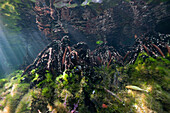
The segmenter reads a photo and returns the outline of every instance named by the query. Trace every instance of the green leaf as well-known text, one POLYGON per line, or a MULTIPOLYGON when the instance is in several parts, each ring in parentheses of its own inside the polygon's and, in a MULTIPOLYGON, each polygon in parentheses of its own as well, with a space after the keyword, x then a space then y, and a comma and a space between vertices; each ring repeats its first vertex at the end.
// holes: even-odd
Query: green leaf
POLYGON ((40 74, 35 73, 35 76, 33 80, 31 81, 33 82, 38 79, 39 75, 40 74))
POLYGON ((95 43, 98 44, 98 45, 103 43, 104 42, 100 40, 95 43))

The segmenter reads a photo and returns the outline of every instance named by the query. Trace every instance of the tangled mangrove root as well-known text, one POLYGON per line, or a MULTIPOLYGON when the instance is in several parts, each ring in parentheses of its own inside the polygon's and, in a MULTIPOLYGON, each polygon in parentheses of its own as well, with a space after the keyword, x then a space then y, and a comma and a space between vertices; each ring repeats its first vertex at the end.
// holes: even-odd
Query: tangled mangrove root
POLYGON ((169 52, 169 48, 167 38, 162 41, 160 41, 162 45, 158 45, 157 43, 152 43, 145 39, 141 40, 137 40, 136 44, 132 48, 131 52, 128 52, 123 58, 114 48, 103 43, 98 46, 95 50, 91 51, 85 42, 80 42, 74 45, 70 45, 70 41, 68 36, 64 36, 61 40, 55 40, 51 43, 42 51, 39 54, 33 63, 26 68, 24 72, 19 72, 10 78, 10 80, 2 80, 0 86, 4 87, 0 96, 7 97, 5 100, 0 99, 0 110, 4 111, 6 110, 12 113, 15 111, 19 112, 22 111, 30 111, 34 113, 41 112, 67 113, 72 111, 80 113, 84 111, 89 112, 128 112, 126 111, 139 112, 150 111, 152 112, 157 111, 159 112, 168 111, 170 103, 167 101, 170 97, 168 96, 169 64, 169 56, 165 54, 169 52), (152 105, 150 101, 154 101, 157 105, 152 105), (17 108, 13 108, 13 103, 16 103, 17 108), (20 87, 23 90, 15 90, 20 87), (17 97, 13 99, 13 95, 17 97), (163 93, 157 93, 161 91, 163 93))

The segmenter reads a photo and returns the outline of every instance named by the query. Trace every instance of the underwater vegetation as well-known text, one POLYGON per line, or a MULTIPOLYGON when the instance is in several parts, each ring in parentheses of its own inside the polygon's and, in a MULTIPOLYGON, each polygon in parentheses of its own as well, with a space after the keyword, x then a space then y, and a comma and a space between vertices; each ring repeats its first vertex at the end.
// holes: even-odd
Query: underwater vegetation
POLYGON ((12 29, 19 31, 23 28, 31 26, 31 17, 36 20, 37 27, 51 41, 38 55, 32 63, 23 70, 18 70, 12 73, 6 78, 0 79, 0 112, 5 113, 153 113, 170 113, 170 107, 170 48, 169 43, 170 35, 155 32, 155 26, 161 19, 169 16, 168 9, 169 6, 167 0, 147 0, 143 1, 129 0, 117 0, 113 1, 105 0, 96 3, 92 0, 45 0, 41 1, 35 0, 25 0, 28 12, 22 7, 22 0, 4 0, 0 2, 0 9, 3 13, 2 17, 7 17, 6 26, 16 26, 12 29), (134 37, 134 44, 129 47, 125 46, 126 41, 120 37, 126 37, 134 37), (78 32, 89 39, 83 42, 83 38, 76 34, 77 41, 72 40, 74 32, 78 32), (112 42, 119 38, 119 50, 112 46, 112 42), (24 15, 27 17, 20 24, 19 22, 24 15), (87 45, 93 42, 96 44, 91 48, 87 45), (160 5, 167 10, 159 11, 160 5), (115 32, 119 35, 124 34, 119 37, 115 36, 113 32, 115 32), (159 6, 152 5, 156 2, 159 6), (150 16, 155 16, 154 21, 150 16), (20 15, 22 11, 27 13, 20 15), (27 19, 29 22, 24 24, 27 19), (147 21, 151 23, 149 25, 147 21), (116 39, 112 37, 117 37, 116 39))
MULTIPOLYGON (((20 70, 10 75, 8 79, 0 79, 0 89, 1 95, 0 106, 1 112, 8 113, 30 112, 35 113, 39 112, 66 113, 84 112, 89 113, 89 112, 96 113, 106 112, 110 113, 135 112, 133 113, 154 112, 165 113, 170 111, 169 107, 170 103, 169 83, 170 77, 170 65, 168 49, 165 47, 166 51, 160 53, 158 47, 157 47, 150 52, 154 51, 155 55, 148 54, 145 48, 138 51, 137 54, 129 54, 130 58, 124 59, 114 48, 101 43, 98 48, 92 51, 88 47, 85 43, 81 42, 71 46, 69 44, 69 36, 64 36, 61 41, 56 40, 51 43, 42 51, 38 55, 34 62, 23 71, 20 70), (130 61, 134 59, 134 63, 130 61), (163 57, 162 54, 166 54, 163 57)), ((156 45, 154 46, 150 48, 154 48, 156 45)))
POLYGON ((44 80, 38 81, 42 75, 38 74, 38 69, 33 69, 30 75, 24 75, 29 77, 31 81, 22 81, 24 80, 22 76, 23 71, 19 71, 15 72, 16 76, 12 75, 7 79, 1 79, 0 82, 1 86, 0 90, 1 94, 0 106, 1 112, 8 113, 13 113, 30 112, 37 113, 38 111, 45 112, 50 111, 54 113, 62 113, 71 111, 82 112, 107 112, 109 113, 114 112, 118 113, 125 112, 134 112, 138 113, 147 112, 153 112, 168 113, 170 109, 169 108, 170 103, 169 101, 170 97, 169 93, 170 67, 170 61, 161 57, 155 58, 148 56, 145 52, 138 54, 137 59, 134 64, 123 66, 116 65, 96 67, 89 77, 88 75, 88 71, 77 72, 75 66, 72 70, 68 69, 58 76, 51 74, 47 69, 44 75, 45 79, 44 80), (31 83, 34 83, 34 87, 30 89, 31 83), (149 57, 144 60, 143 56, 147 56, 149 57))
POLYGON ((34 19, 30 14, 30 12, 27 12, 31 10, 31 6, 29 5, 33 2, 29 0, 1 0, 0 3, 0 10, 1 14, 0 17, 2 22, 3 20, 4 27, 5 25, 7 29, 14 32, 18 32, 22 30, 23 28, 30 27, 31 24, 33 19, 34 19))

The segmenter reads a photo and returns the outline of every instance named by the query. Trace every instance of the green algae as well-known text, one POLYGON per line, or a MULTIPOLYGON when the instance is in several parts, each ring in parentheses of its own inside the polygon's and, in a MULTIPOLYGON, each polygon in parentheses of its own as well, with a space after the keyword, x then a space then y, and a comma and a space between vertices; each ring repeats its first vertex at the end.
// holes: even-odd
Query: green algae
POLYGON ((4 84, 8 82, 8 80, 6 79, 0 79, 0 87, 1 89, 4 85, 4 84))
POLYGON ((32 100, 31 93, 29 92, 26 94, 25 94, 19 103, 17 107, 15 112, 18 113, 29 113, 29 112, 31 109, 31 98, 32 100))
POLYGON ((147 106, 151 106, 151 109, 157 112, 168 112, 169 110, 168 106, 170 105, 170 102, 166 101, 170 99, 169 96, 169 88, 170 68, 170 61, 161 57, 156 58, 148 57, 144 62, 141 56, 143 55, 147 56, 146 53, 141 53, 138 57, 134 65, 130 65, 127 72, 129 77, 129 83, 127 84, 131 84, 139 86, 145 89, 147 89, 147 87, 150 87, 151 89, 149 96, 148 94, 148 100, 147 99, 145 100, 149 103, 148 104, 147 106), (149 99, 149 98, 153 98, 151 99, 149 99))
POLYGON ((85 76, 87 72, 75 73, 74 69, 72 70, 65 70, 62 75, 55 76, 47 70, 43 76, 46 78, 40 81, 39 80, 42 75, 37 73, 39 69, 31 70, 32 75, 30 75, 30 83, 22 83, 21 81, 22 79, 20 71, 11 76, 9 80, 2 79, 2 86, 0 89, 2 93, 6 98, 4 101, 0 100, 0 104, 3 104, 0 108, 2 110, 9 108, 9 112, 17 112, 15 113, 24 112, 36 112, 39 110, 42 112, 50 111, 57 112, 66 112, 70 111, 74 108, 74 104, 79 102, 78 106, 77 111, 86 113, 93 112, 101 113, 102 112, 109 113, 113 112, 120 113, 124 112, 128 113, 133 112, 161 112, 168 113, 170 104, 170 91, 169 93, 170 85, 169 83, 170 79, 170 60, 161 57, 153 58, 149 56, 145 52, 140 53, 134 64, 127 65, 121 66, 115 64, 108 67, 100 66, 102 67, 94 67, 95 75, 90 75, 94 77, 85 76), (142 89, 147 90, 147 92, 144 92, 128 89, 125 87, 129 85, 136 86, 142 89), (28 90, 31 82, 36 83, 32 90, 28 90), (108 89, 111 93, 110 93, 104 89, 108 89), (102 106, 105 105, 105 107, 102 106))
POLYGON ((15 110, 20 101, 20 100, 24 94, 28 91, 29 84, 13 84, 11 90, 9 94, 5 95, 5 99, 3 104, 5 111, 8 111, 8 113, 15 113, 15 110))

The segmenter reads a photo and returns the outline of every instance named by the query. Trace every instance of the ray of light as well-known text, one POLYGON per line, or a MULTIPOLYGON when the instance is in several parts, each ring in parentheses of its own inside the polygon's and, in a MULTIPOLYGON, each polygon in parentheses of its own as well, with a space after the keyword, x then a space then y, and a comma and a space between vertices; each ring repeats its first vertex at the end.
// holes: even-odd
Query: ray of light
MULTIPOLYGON (((29 63, 31 63, 32 61, 37 55, 45 46, 46 44, 45 42, 41 42, 43 37, 41 37, 40 32, 36 32, 38 31, 33 29, 33 32, 31 32, 28 30, 25 31, 27 32, 23 32, 17 33, 14 35, 13 36, 9 35, 10 33, 11 32, 7 30, 3 24, 0 17, 0 77, 1 79, 2 75, 6 75, 10 73, 16 69, 21 66, 26 62, 24 61, 31 61, 29 63), (32 40, 28 43, 29 42, 25 40, 24 37, 31 39, 32 40), (30 56, 33 59, 31 60, 30 60, 30 56), (27 53, 30 55, 29 57, 27 54, 27 53)), ((28 62, 27 64, 25 65, 28 65, 28 62)), ((23 68, 24 70, 24 67, 23 68)))

